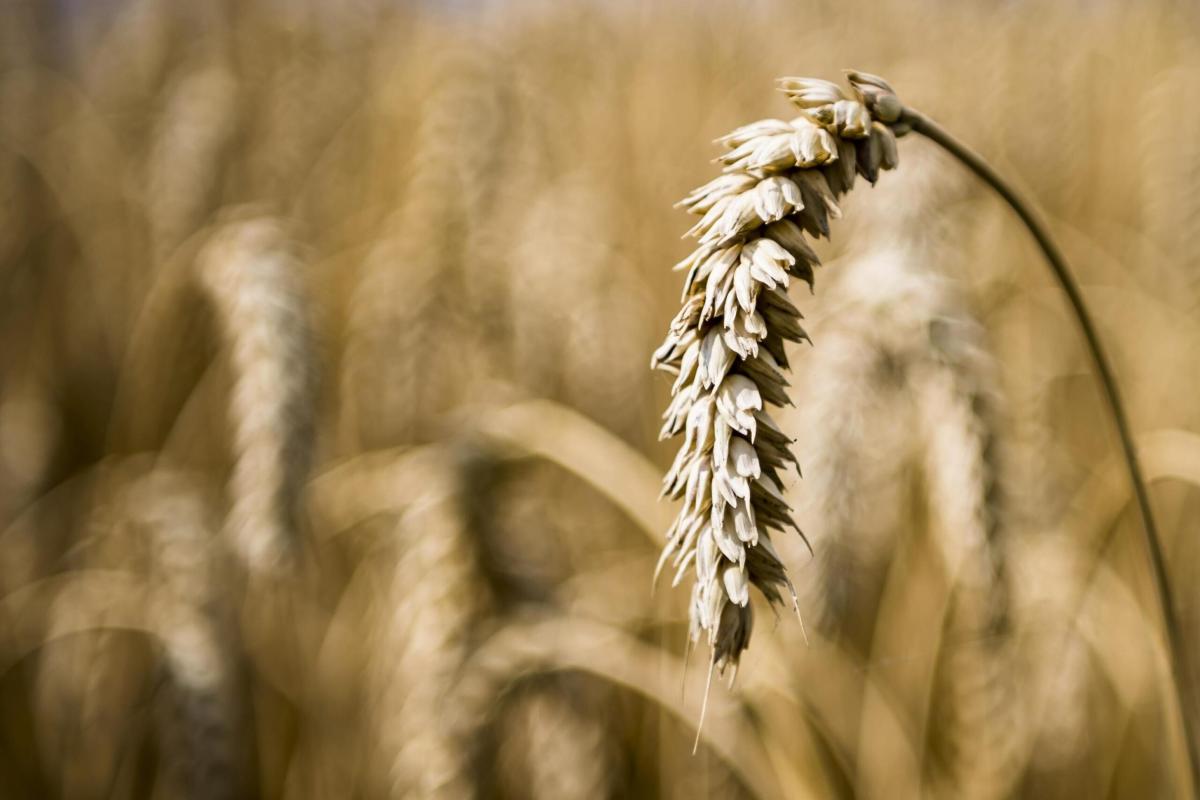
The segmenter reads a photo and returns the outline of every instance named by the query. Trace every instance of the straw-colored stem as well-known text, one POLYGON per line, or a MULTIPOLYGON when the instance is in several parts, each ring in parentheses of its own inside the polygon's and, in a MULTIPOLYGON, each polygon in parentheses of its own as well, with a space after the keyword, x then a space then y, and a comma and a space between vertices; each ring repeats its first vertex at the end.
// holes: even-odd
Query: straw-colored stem
POLYGON ((1062 253, 1050 235, 1045 223, 1031 205, 980 156, 926 116, 910 108, 904 108, 902 121, 953 155, 1000 195, 1021 219, 1040 247, 1056 280, 1066 296, 1090 354, 1115 423, 1142 519, 1146 544, 1162 609, 1165 630, 1171 655, 1176 695, 1188 750, 1193 796, 1200 796, 1200 753, 1197 748, 1195 712, 1190 699, 1191 686, 1175 604, 1147 488, 1139 463, 1128 419, 1110 363, 1077 284, 1062 253))

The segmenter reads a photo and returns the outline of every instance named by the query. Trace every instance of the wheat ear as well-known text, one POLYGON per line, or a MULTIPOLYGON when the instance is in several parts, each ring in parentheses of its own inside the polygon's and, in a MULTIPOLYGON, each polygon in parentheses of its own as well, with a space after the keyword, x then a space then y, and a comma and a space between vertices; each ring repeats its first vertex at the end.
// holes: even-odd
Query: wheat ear
POLYGON ((298 263, 279 224, 268 216, 227 223, 215 233, 198 257, 199 278, 218 313, 234 376, 229 408, 235 462, 229 484, 232 505, 225 528, 237 552, 254 569, 270 568, 293 551, 296 504, 306 475, 310 452, 313 408, 312 358, 298 263))
POLYGON ((371 667, 374 694, 378 699, 375 711, 381 774, 390 795, 446 798, 471 797, 472 781, 444 703, 468 654, 471 632, 487 604, 475 555, 462 520, 462 500, 454 463, 442 461, 425 476, 425 492, 403 511, 396 523, 396 538, 386 553, 395 559, 379 622, 378 657, 371 667))
POLYGON ((944 730, 950 750, 951 777, 956 791, 973 798, 1008 797, 1016 777, 1019 725, 1015 687, 1012 682, 1013 658, 1002 487, 997 435, 997 394, 993 386, 991 357, 983 348, 979 325, 952 307, 927 327, 930 357, 914 379, 921 433, 927 444, 924 454, 934 538, 952 587, 943 643, 943 672, 949 691, 944 730))
POLYGON ((789 366, 784 343, 808 338, 786 290, 794 277, 811 283, 818 260, 805 237, 829 235, 829 219, 841 216, 835 199, 851 189, 858 174, 874 184, 880 171, 897 165, 896 132, 900 106, 890 88, 878 78, 852 72, 850 93, 834 83, 808 79, 783 79, 781 88, 803 113, 791 121, 768 119, 749 124, 718 140, 728 151, 717 159, 725 173, 692 193, 680 204, 702 218, 688 233, 700 246, 675 268, 686 272, 681 309, 650 365, 677 375, 661 436, 684 434, 684 442, 664 481, 664 494, 684 501, 682 510, 669 531, 659 568, 672 559, 677 584, 691 565, 696 576, 690 608, 692 643, 706 634, 711 650, 711 665, 721 671, 734 666, 749 643, 753 621, 748 588, 754 584, 772 603, 782 603, 784 589, 796 596, 771 539, 771 532, 797 527, 784 497, 780 473, 796 461, 788 439, 764 407, 789 405, 783 372, 789 366))
POLYGON ((150 620, 162 644, 166 682, 159 723, 162 736, 163 766, 169 782, 177 796, 191 798, 233 798, 238 786, 238 723, 233 684, 235 664, 221 612, 223 593, 218 590, 219 548, 212 547, 218 530, 211 520, 211 505, 201 485, 184 474, 160 468, 135 482, 128 491, 129 517, 148 540, 152 563, 150 620))

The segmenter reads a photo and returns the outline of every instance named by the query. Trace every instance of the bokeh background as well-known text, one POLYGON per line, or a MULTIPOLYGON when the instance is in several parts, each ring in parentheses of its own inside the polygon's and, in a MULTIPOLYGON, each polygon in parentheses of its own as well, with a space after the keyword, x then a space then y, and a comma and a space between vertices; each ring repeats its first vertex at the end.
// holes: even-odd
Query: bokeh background
POLYGON ((1174 681, 1195 688, 1200 564, 1200 11, 1187 2, 941 2, 937 0, 758 2, 260 0, 190 3, 179 0, 3 0, 0 9, 0 793, 6 798, 1192 797, 1174 681), (763 608, 734 689, 716 684, 693 756, 707 657, 685 658, 687 591, 650 578, 673 507, 655 499, 675 445, 656 440, 671 381, 647 363, 677 306, 687 217, 671 204, 714 173, 712 139, 754 118, 791 115, 772 81, 783 74, 836 78, 848 66, 885 75, 902 96, 972 144, 1041 205, 1076 270, 1115 362, 1150 479, 1191 666, 1173 676, 1142 537, 1108 413, 1073 325, 1028 236, 994 197, 916 136, 901 140, 901 168, 848 197, 812 293, 793 287, 815 345, 796 350, 793 406, 779 415, 805 470, 786 487, 814 547, 783 543, 805 624, 763 608))

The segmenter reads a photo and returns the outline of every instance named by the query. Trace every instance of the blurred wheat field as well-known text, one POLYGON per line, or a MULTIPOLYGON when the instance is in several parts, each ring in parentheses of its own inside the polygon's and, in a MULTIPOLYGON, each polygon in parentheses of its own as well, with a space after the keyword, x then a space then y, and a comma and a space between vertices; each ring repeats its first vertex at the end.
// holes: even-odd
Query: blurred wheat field
POLYGON ((1116 366, 1149 477, 1196 683, 1200 550, 1200 14, 1187 3, 712 2, 454 2, 4 2, 0 18, 0 797, 13 798, 1192 797, 1185 747, 1147 556, 1111 422, 1076 332, 1025 231, 969 175, 914 136, 901 141, 899 169, 846 201, 812 293, 793 287, 815 345, 794 347, 793 407, 780 415, 805 472, 785 487, 814 551, 795 537, 779 547, 799 590, 804 623, 763 613, 733 690, 715 685, 694 756, 706 659, 685 657, 687 592, 650 580, 674 508, 655 499, 674 448, 656 438, 671 383, 646 365, 677 305, 687 217, 671 205, 712 174, 713 139, 746 122, 787 113, 773 79, 859 68, 886 75, 902 95, 985 154, 1040 204, 1075 267, 1116 366))

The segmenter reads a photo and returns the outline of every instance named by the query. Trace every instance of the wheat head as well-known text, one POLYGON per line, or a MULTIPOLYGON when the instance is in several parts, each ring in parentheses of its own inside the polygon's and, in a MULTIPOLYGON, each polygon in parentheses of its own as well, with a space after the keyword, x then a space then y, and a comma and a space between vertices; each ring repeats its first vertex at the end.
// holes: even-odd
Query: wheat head
POLYGON ((725 173, 694 191, 679 204, 702 218, 688 232, 700 246, 675 268, 686 272, 681 309, 650 365, 677 375, 661 438, 684 434, 684 442, 664 481, 664 494, 684 503, 668 534, 659 569, 672 557, 676 585, 691 566, 696 576, 690 607, 692 643, 704 633, 711 648, 711 666, 721 671, 734 666, 749 642, 753 623, 748 587, 755 585, 772 604, 783 602, 783 588, 796 595, 771 539, 771 531, 800 530, 783 495, 781 472, 796 462, 789 440, 764 407, 788 405, 785 342, 806 340, 799 313, 786 294, 793 277, 811 283, 818 259, 805 236, 829 236, 829 220, 841 215, 835 200, 852 188, 857 174, 874 183, 880 171, 896 167, 899 101, 882 78, 850 72, 851 92, 825 80, 783 79, 780 87, 803 113, 791 121, 767 119, 740 128, 717 141, 728 149, 719 159, 725 173))
POLYGON ((219 226, 198 257, 199 280, 217 312, 234 377, 229 406, 235 461, 229 483, 231 508, 226 525, 230 541, 251 569, 270 569, 295 554, 296 507, 311 456, 315 378, 300 264, 294 256, 282 226, 271 217, 252 217, 219 226))

